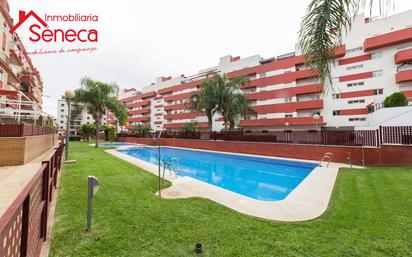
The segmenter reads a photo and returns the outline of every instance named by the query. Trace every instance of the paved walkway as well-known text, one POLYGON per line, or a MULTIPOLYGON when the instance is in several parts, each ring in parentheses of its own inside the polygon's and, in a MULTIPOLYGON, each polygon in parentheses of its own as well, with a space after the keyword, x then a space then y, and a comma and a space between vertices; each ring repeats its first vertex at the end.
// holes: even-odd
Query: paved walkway
MULTIPOLYGON (((182 177, 176 177, 166 172, 165 179, 172 182, 172 186, 162 190, 162 197, 171 199, 193 197, 204 197, 244 214, 270 220, 281 221, 304 221, 314 219, 322 215, 327 209, 339 168, 348 166, 343 164, 331 163, 328 168, 322 167, 315 168, 301 183, 298 187, 294 190, 284 199, 280 201, 262 201, 254 199, 186 176, 182 177)), ((122 153, 115 150, 105 150, 109 153, 142 168, 156 175, 158 174, 158 170, 157 166, 122 153)), ((274 158, 269 156, 265 158, 274 158)))
POLYGON ((30 162, 24 165, 12 166, 0 167, 0 217, 8 209, 11 204, 19 194, 24 187, 33 177, 40 168, 41 166, 41 161, 49 159, 54 149, 52 148, 39 156, 30 162))

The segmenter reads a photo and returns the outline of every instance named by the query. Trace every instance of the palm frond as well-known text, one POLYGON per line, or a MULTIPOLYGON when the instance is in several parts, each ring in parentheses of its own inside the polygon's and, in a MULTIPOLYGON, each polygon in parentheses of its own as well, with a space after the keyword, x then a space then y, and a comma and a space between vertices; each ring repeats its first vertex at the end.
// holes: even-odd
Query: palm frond
MULTIPOLYGON (((372 11, 373 4, 377 1, 369 0, 312 0, 309 5, 306 14, 301 23, 301 28, 299 32, 299 46, 305 58, 305 62, 308 67, 318 69, 320 82, 325 85, 325 90, 333 89, 331 73, 331 69, 335 48, 341 44, 342 35, 350 30, 354 17, 358 12, 360 8, 367 8, 372 11)), ((390 0, 379 0, 380 14, 385 16, 387 8, 392 1, 390 0)))

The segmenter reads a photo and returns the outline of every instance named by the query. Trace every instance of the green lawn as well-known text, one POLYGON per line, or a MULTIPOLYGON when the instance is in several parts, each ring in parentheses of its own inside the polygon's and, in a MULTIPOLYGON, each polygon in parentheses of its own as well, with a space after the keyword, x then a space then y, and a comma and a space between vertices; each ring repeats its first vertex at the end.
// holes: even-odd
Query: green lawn
POLYGON ((74 165, 66 166, 61 178, 52 243, 51 256, 194 256, 193 245, 197 242, 203 242, 205 251, 202 256, 374 256, 412 256, 412 168, 374 168, 354 171, 342 170, 339 175, 328 211, 321 217, 310 222, 292 223, 270 222, 243 215, 211 201, 198 198, 171 200, 161 200, 155 196, 157 177, 128 163, 105 153, 103 147, 97 150, 84 143, 72 143, 71 148, 71 157, 79 162, 74 165), (100 190, 94 201, 94 216, 92 232, 85 234, 87 175, 94 175, 101 180, 100 190))

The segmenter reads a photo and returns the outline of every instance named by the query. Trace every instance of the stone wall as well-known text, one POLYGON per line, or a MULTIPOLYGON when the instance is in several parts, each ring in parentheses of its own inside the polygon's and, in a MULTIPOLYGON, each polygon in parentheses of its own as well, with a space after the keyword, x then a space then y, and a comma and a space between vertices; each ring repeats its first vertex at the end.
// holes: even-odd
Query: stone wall
POLYGON ((58 139, 58 134, 49 134, 45 135, 22 137, 0 137, 0 166, 5 166, 22 165, 27 163, 34 159, 46 151, 50 149, 57 143, 58 139))

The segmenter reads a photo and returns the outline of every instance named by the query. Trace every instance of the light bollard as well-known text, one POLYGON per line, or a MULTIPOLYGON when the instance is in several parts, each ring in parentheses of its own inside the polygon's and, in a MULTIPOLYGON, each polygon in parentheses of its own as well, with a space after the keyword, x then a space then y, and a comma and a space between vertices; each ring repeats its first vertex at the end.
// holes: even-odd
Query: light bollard
POLYGON ((89 232, 90 232, 91 228, 92 218, 92 199, 96 194, 98 192, 100 183, 98 179, 94 176, 88 176, 88 201, 87 220, 87 226, 86 231, 89 232))

